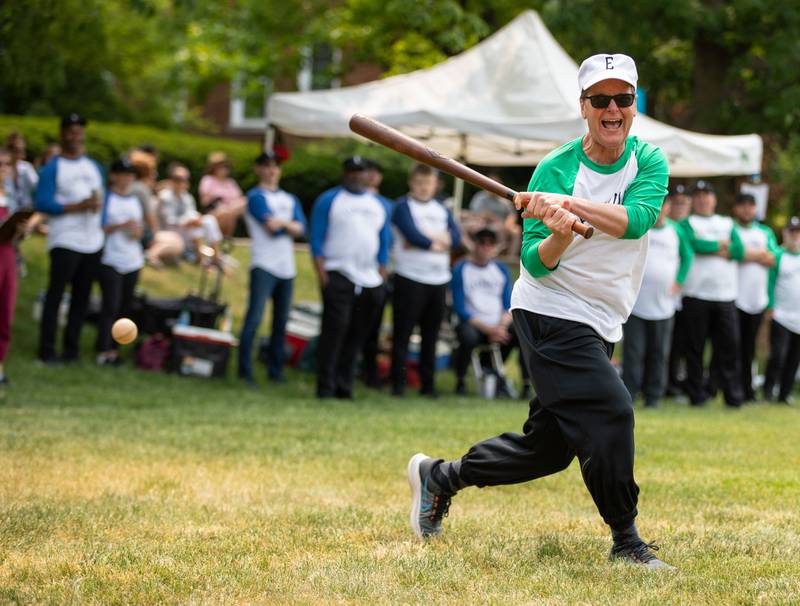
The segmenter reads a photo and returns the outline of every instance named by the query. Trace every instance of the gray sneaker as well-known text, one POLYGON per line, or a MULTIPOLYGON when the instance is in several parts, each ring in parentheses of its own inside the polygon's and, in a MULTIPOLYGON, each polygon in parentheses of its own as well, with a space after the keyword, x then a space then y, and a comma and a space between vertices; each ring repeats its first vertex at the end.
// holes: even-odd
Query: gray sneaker
POLYGON ((412 506, 410 514, 410 523, 413 531, 421 539, 438 536, 441 531, 442 519, 447 516, 451 499, 451 495, 435 491, 430 480, 430 471, 434 463, 433 459, 421 453, 417 453, 410 459, 407 470, 409 483, 412 495, 412 506))
POLYGON ((638 565, 650 569, 661 569, 667 571, 674 571, 678 569, 658 559, 653 552, 659 550, 659 546, 654 543, 647 543, 641 541, 627 546, 612 547, 609 557, 610 560, 619 560, 632 565, 638 565))

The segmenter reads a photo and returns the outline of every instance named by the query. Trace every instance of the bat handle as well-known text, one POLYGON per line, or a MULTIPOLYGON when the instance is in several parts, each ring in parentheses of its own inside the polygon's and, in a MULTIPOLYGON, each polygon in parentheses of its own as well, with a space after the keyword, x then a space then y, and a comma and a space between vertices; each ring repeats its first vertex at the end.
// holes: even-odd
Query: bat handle
MULTIPOLYGON (((590 239, 594 233, 594 228, 591 226, 576 220, 572 226, 572 231, 586 239, 590 239)), ((514 190, 508 189, 503 193, 505 197, 510 200, 513 201, 517 193, 514 190)))

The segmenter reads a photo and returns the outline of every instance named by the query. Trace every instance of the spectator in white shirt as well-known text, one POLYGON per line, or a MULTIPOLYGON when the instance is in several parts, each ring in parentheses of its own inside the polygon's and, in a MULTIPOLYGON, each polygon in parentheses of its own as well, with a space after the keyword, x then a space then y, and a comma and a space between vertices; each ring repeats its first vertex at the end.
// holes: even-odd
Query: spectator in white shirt
POLYGON ((97 163, 84 154, 86 120, 73 112, 62 119, 60 132, 62 153, 52 159, 42 170, 35 198, 35 210, 48 214, 48 246, 51 262, 49 283, 43 307, 38 357, 44 364, 59 363, 55 346, 58 310, 67 284, 71 284, 71 297, 67 323, 64 335, 63 361, 68 363, 78 361, 81 329, 88 307, 92 285, 97 276, 104 239, 100 214, 103 196, 103 179, 101 170, 97 163))
POLYGON ((99 279, 102 290, 102 308, 99 321, 96 347, 98 365, 118 366, 121 362, 111 332, 112 325, 119 318, 129 316, 139 273, 144 264, 144 258, 141 240, 144 229, 144 214, 139 199, 130 191, 135 178, 134 167, 126 160, 120 160, 112 164, 109 173, 109 190, 106 195, 101 219, 106 238, 101 261, 99 279))

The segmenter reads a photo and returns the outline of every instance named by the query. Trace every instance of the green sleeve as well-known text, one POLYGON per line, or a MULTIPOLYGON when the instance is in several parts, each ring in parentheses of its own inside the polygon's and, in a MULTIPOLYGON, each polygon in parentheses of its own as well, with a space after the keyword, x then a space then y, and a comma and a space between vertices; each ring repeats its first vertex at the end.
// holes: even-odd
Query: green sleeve
POLYGON ((624 204, 628 217, 628 225, 622 239, 637 239, 642 237, 656 222, 666 195, 669 176, 669 172, 667 160, 660 148, 640 142, 641 149, 637 149, 636 156, 638 167, 637 175, 627 188, 624 195, 624 204))
MULTIPOLYGON (((574 182, 579 166, 577 158, 572 151, 573 141, 553 151, 540 162, 533 174, 528 186, 528 192, 536 191, 571 195, 574 182)), ((522 265, 530 275, 536 278, 545 276, 558 268, 558 262, 554 268, 547 268, 542 262, 538 252, 540 243, 551 234, 550 230, 541 220, 533 219, 524 219, 523 224, 523 234, 520 255, 522 265)))
POLYGON ((712 254, 719 251, 719 242, 715 240, 704 240, 697 238, 692 227, 688 217, 680 221, 680 226, 694 253, 699 254, 712 254))
POLYGON ((677 223, 670 221, 670 222, 678 235, 679 243, 679 255, 680 259, 678 271, 676 277, 676 282, 681 285, 684 284, 694 257, 694 253, 687 238, 677 223))
POLYGON ((745 254, 745 247, 742 241, 736 226, 731 229, 729 251, 731 259, 738 261, 743 261, 745 254))
POLYGON ((780 248, 773 230, 769 227, 763 224, 759 224, 758 227, 766 233, 767 237, 767 247, 768 251, 774 255, 780 250, 780 248))
POLYGON ((775 288, 781 260, 784 251, 780 247, 775 253, 775 265, 769 269, 768 294, 769 298, 768 309, 773 309, 774 305, 774 300, 775 288))

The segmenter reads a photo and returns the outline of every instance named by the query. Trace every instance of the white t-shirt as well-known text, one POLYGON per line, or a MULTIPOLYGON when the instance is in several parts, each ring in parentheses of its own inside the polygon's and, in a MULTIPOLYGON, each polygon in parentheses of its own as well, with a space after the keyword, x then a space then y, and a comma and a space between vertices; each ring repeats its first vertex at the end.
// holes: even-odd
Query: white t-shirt
POLYGON ((9 174, 6 183, 6 190, 8 195, 13 199, 9 205, 14 211, 23 208, 29 208, 33 206, 34 200, 34 193, 38 184, 39 176, 32 164, 24 160, 18 160, 16 166, 17 175, 15 179, 13 174, 9 174))
POLYGON ((676 299, 672 292, 672 288, 675 283, 680 262, 679 241, 680 236, 673 224, 667 223, 661 228, 653 227, 649 233, 649 247, 640 291, 633 308, 631 314, 645 320, 664 320, 672 317, 676 310, 676 299))
MULTIPOLYGON (((102 264, 111 267, 122 275, 141 269, 144 265, 143 250, 140 239, 131 237, 126 229, 118 229, 107 235, 101 259, 102 264)), ((103 210, 102 217, 102 225, 116 225, 132 220, 143 223, 143 213, 141 204, 138 198, 132 194, 123 196, 109 191, 103 210)))
MULTIPOLYGON (((696 254, 683 289, 683 295, 707 301, 726 302, 731 302, 736 300, 738 292, 738 262, 732 259, 728 259, 712 254, 696 254)), ((719 215, 704 216, 690 215, 687 219, 694 233, 695 239, 713 241, 730 240, 734 229, 734 223, 733 218, 719 215)))
POLYGON ((635 227, 640 230, 640 237, 616 238, 596 230, 594 236, 588 240, 576 235, 560 259, 558 267, 536 278, 525 268, 526 240, 533 234, 545 238, 550 232, 541 221, 525 219, 521 271, 512 293, 512 309, 522 309, 548 316, 579 322, 591 326, 605 341, 616 342, 622 338, 622 324, 626 321, 635 302, 642 280, 648 246, 647 230, 655 221, 666 191, 668 172, 666 160, 660 149, 640 141, 635 137, 628 137, 624 154, 613 165, 598 165, 586 157, 579 138, 552 152, 537 167, 528 190, 566 194, 600 203, 619 204, 629 207, 629 229, 635 227), (635 226, 632 217, 638 218, 640 224, 635 226), (653 220, 644 221, 645 216, 653 220))
MULTIPOLYGON (((751 314, 757 314, 763 312, 768 304, 768 292, 769 268, 755 262, 743 262, 739 263, 738 276, 738 294, 736 300, 736 307, 746 313, 751 314)), ((755 222, 746 227, 737 224, 736 228, 744 246, 748 248, 758 248, 768 250, 774 250, 777 246, 773 233, 768 227, 755 222)))
POLYGON ((800 253, 792 253, 785 249, 782 249, 777 259, 776 277, 774 287, 774 320, 795 334, 800 334, 800 253))
POLYGON ((507 289, 509 285, 509 274, 495 261, 491 261, 486 266, 481 266, 471 261, 466 261, 457 265, 454 275, 454 306, 458 313, 462 303, 457 298, 463 296, 463 311, 471 318, 475 318, 486 325, 495 326, 499 324, 504 314, 508 310, 507 289), (458 281, 458 289, 462 292, 456 292, 456 281, 458 281))
MULTIPOLYGON (((431 285, 440 285, 448 283, 451 277, 449 252, 438 252, 415 247, 408 247, 406 239, 395 224, 394 229, 394 243, 395 273, 405 278, 421 283, 431 285)), ((420 232, 427 237, 448 231, 448 212, 442 204, 434 200, 425 203, 417 201, 409 196, 406 201, 399 202, 397 206, 407 204, 415 227, 420 232)))
MULTIPOLYGON (((65 206, 78 203, 90 197, 93 192, 98 192, 102 200, 103 190, 103 179, 98 165, 85 155, 77 159, 67 159, 59 156, 50 161, 42 171, 39 189, 46 188, 48 192, 52 192, 55 202, 65 206)), ((48 250, 55 248, 63 248, 81 253, 95 253, 103 247, 104 235, 101 226, 101 212, 97 211, 59 214, 51 214, 48 219, 48 250)))
POLYGON ((259 268, 281 279, 290 279, 296 277, 296 269, 294 249, 294 238, 286 232, 272 234, 265 227, 265 212, 272 217, 286 221, 299 220, 304 223, 297 198, 281 189, 273 191, 256 187, 248 191, 248 209, 244 216, 246 225, 251 239, 251 268, 259 268))
POLYGON ((389 210, 377 195, 369 193, 354 193, 342 188, 335 188, 319 196, 312 212, 312 232, 311 236, 312 254, 323 257, 325 271, 339 271, 357 286, 368 288, 380 286, 384 281, 379 271, 379 255, 389 253, 385 248, 391 238, 389 210), (388 234, 386 238, 382 238, 382 232, 388 234))

